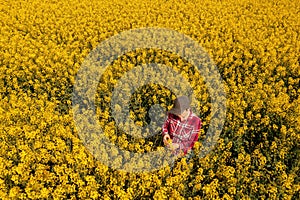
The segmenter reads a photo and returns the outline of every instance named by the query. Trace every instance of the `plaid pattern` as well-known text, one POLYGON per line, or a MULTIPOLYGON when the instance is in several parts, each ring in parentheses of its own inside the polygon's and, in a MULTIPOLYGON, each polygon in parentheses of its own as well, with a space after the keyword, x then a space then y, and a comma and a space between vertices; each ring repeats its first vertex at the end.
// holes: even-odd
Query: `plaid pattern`
POLYGON ((186 154, 188 150, 192 149, 199 136, 198 132, 199 133, 202 123, 199 117, 195 115, 191 110, 190 113, 186 121, 181 121, 179 117, 173 114, 169 113, 166 120, 165 121, 162 128, 162 136, 166 135, 164 134, 169 134, 171 139, 172 139, 173 143, 178 143, 180 147, 178 152, 183 150, 184 154, 186 154))

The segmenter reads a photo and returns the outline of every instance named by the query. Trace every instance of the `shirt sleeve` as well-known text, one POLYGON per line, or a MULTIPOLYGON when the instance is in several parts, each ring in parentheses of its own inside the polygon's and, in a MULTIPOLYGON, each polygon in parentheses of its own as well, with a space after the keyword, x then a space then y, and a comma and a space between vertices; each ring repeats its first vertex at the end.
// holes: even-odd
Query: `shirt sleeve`
POLYGON ((169 127, 170 119, 168 114, 166 118, 166 119, 162 127, 162 135, 164 138, 164 135, 169 134, 169 127))

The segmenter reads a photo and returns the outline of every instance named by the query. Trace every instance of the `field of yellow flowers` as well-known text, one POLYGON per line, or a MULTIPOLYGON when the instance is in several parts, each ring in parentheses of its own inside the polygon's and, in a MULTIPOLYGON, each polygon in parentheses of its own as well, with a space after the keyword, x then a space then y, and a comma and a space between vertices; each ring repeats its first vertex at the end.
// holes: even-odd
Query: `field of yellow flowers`
MULTIPOLYGON (((268 199, 299 199, 300 185, 300 96, 300 5, 298 0, 221 0, 71 0, 19 0, 11 1, 5 0, 0 2, 0 188, 0 199, 268 199), (99 81, 95 100, 97 118, 110 142, 130 152, 151 152, 163 148, 162 138, 159 134, 146 138, 136 138, 117 127, 109 104, 112 98, 112 90, 124 73, 138 65, 153 62, 166 65, 181 73, 190 82, 197 100, 203 125, 198 142, 195 146, 196 155, 188 164, 184 158, 178 159, 171 171, 169 166, 152 171, 133 173, 114 169, 97 159, 80 138, 74 122, 72 106, 72 94, 76 75, 86 57, 102 41, 124 31, 144 27, 159 27, 177 31, 188 36, 199 43, 207 52, 217 67, 224 82, 226 93, 226 118, 222 132, 213 150, 203 157, 198 156, 211 119, 211 100, 203 77, 195 71, 192 65, 172 52, 156 49, 142 49, 130 52, 117 58, 107 69, 99 81)), ((156 84, 149 84, 139 88, 130 99, 130 115, 136 125, 142 127, 149 122, 148 110, 152 105, 159 104, 166 109, 170 108, 175 97, 174 93, 164 86, 156 84)), ((118 152, 111 151, 110 156, 116 156, 114 165, 118 166, 127 155, 118 156, 118 152)), ((139 81, 137 77, 133 77, 132 83, 139 81)), ((101 147, 97 142, 93 145, 101 147)))

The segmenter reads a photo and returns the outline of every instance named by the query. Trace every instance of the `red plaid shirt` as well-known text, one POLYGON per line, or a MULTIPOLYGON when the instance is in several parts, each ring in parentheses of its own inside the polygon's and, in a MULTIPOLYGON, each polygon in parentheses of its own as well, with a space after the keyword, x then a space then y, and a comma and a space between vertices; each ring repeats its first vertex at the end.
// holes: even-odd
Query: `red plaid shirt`
POLYGON ((187 119, 188 120, 185 120, 181 121, 179 117, 173 114, 169 113, 166 120, 163 125, 162 130, 162 136, 164 137, 165 134, 169 134, 171 139, 172 139, 172 143, 178 143, 179 145, 179 151, 183 151, 185 155, 188 151, 188 150, 192 149, 199 136, 199 133, 202 123, 199 117, 195 115, 191 110, 190 113, 187 119))

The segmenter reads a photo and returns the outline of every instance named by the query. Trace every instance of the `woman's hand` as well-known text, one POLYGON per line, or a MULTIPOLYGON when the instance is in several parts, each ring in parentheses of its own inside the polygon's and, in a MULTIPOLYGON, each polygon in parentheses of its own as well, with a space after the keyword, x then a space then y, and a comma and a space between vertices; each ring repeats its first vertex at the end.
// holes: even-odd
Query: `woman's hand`
POLYGON ((168 149, 169 147, 169 151, 170 149, 173 153, 177 151, 176 150, 180 147, 178 143, 171 143, 170 145, 169 143, 168 149))
POLYGON ((178 143, 173 143, 172 146, 173 144, 173 149, 177 150, 180 146, 179 145, 178 143))
POLYGON ((164 135, 163 140, 165 146, 168 146, 169 144, 169 140, 171 139, 169 134, 165 134, 167 135, 164 135))
POLYGON ((165 146, 167 146, 167 148, 173 152, 175 152, 179 147, 180 149, 180 145, 177 143, 172 143, 172 141, 169 134, 165 134, 167 135, 164 135, 163 140, 165 146))

